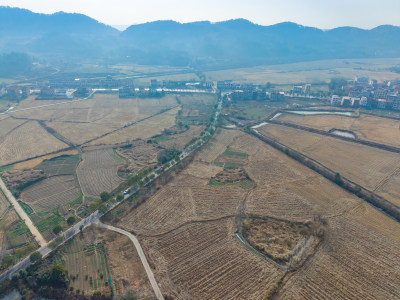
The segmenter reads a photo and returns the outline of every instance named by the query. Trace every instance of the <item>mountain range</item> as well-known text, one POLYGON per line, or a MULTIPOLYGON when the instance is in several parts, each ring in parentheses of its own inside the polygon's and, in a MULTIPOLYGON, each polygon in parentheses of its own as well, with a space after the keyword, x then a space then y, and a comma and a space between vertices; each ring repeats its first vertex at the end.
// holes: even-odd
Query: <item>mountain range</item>
POLYGON ((193 66, 199 69, 205 69, 274 64, 325 59, 356 58, 375 58, 398 57, 400 53, 400 27, 385 25, 368 30, 351 27, 342 27, 329 30, 323 30, 287 22, 269 26, 262 26, 243 19, 239 19, 213 23, 207 21, 187 23, 180 23, 173 21, 158 21, 130 26, 122 32, 112 27, 99 22, 85 15, 59 12, 51 15, 36 13, 24 9, 5 7, 0 7, 0 53, 11 52, 24 52, 35 57, 51 61, 66 60, 77 62, 99 62, 116 63, 129 62, 152 65, 193 66))

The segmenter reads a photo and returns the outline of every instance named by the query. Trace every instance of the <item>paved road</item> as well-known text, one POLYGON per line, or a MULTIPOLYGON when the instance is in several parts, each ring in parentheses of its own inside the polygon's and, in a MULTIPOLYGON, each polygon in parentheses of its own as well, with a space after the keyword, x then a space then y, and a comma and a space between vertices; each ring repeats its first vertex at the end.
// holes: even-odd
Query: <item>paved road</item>
MULTIPOLYGON (((38 239, 39 235, 41 237, 41 242, 38 241, 41 247, 38 251, 43 255, 43 257, 49 254, 54 250, 48 246, 52 240, 48 244, 41 235, 8 189, 0 177, 0 188, 3 190, 7 197, 16 209, 16 211, 21 213, 21 218, 24 219, 27 225, 31 230, 32 234, 38 239), (34 232, 38 232, 36 236, 34 232)), ((100 223, 99 219, 103 214, 95 210, 91 215, 80 221, 64 232, 59 235, 64 236, 64 242, 79 233, 81 226, 84 228, 92 224, 100 223)), ((27 257, 4 272, 0 276, 0 282, 6 278, 11 278, 12 275, 27 267, 31 264, 29 257, 27 257)), ((134 243, 139 254, 143 256, 142 264, 148 266, 147 260, 140 245, 135 236, 132 235, 133 239, 129 236, 134 243)), ((214 131, 215 129, 216 123, 222 107, 222 97, 218 103, 217 109, 211 126, 214 131)), ((183 159, 198 148, 193 146, 181 153, 180 158, 183 159)), ((152 286, 156 294, 156 288, 159 291, 158 285, 156 283, 151 269, 146 269, 146 273, 149 270, 148 276, 153 278, 152 286)), ((124 195, 124 200, 135 194, 140 188, 133 187, 129 194, 124 195)), ((116 227, 108 226, 117 232, 130 234, 130 233, 116 227)), ((120 204, 120 201, 108 207, 107 211, 111 210, 120 204)), ((160 175, 153 171, 154 179, 149 181, 146 185, 151 183, 156 178, 160 175)), ((173 167, 176 162, 169 167, 165 168, 164 172, 173 167)), ((158 293, 161 298, 157 299, 163 299, 162 294, 158 293)), ((201 139, 201 143, 204 144, 204 139, 201 139)), ((211 135, 207 131, 206 135, 211 135)), ((102 225, 109 226, 104 224, 102 225)))
POLYGON ((18 202, 6 186, 3 180, 0 177, 0 187, 3 191, 5 195, 8 199, 22 220, 24 220, 29 229, 34 237, 41 247, 46 245, 47 243, 46 241, 38 230, 34 225, 29 217, 22 208, 19 204, 18 202))
POLYGON ((152 287, 157 299, 160 300, 164 300, 164 298, 155 279, 154 275, 151 268, 148 263, 147 259, 139 242, 137 238, 132 234, 122 229, 112 226, 104 224, 99 221, 95 223, 100 227, 117 232, 126 236, 130 238, 130 239, 133 243, 134 244, 138 254, 144 267, 152 287))

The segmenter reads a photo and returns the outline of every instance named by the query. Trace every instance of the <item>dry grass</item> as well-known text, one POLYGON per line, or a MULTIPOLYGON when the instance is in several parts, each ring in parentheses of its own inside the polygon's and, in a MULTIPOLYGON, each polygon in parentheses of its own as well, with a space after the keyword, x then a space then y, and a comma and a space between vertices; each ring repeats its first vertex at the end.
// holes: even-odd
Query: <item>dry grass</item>
MULTIPOLYGON (((396 192, 396 189, 387 191, 387 185, 392 185, 400 179, 397 173, 400 167, 400 158, 398 154, 342 140, 291 128, 272 124, 269 124, 259 129, 259 131, 304 154, 321 163, 332 170, 368 189, 384 194, 390 193, 399 196, 396 192)), ((391 200, 398 205, 400 204, 398 198, 392 197, 391 200)))
POLYGON ((10 164, 14 162, 31 158, 37 156, 60 150, 68 146, 51 135, 36 122, 34 121, 30 121, 17 128, 5 136, 0 145, 0 165, 10 164))
POLYGON ((355 118, 336 115, 309 115, 287 114, 281 114, 276 120, 318 129, 328 131, 333 128, 351 131, 355 133, 359 139, 371 141, 392 146, 399 147, 400 145, 400 121, 376 116, 361 114, 360 118, 355 118))

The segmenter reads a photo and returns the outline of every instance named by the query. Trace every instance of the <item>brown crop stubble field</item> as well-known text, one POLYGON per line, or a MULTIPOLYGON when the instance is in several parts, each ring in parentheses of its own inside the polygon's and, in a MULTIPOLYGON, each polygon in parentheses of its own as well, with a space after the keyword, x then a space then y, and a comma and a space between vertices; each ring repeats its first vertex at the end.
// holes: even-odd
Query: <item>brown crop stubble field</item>
MULTIPOLYGON (((50 134, 35 121, 31 121, 24 123, 20 126, 15 127, 4 136, 0 138, 0 165, 4 165, 42 155, 60 150, 69 146, 67 145, 50 134)), ((1 122, 7 122, 13 119, 7 119, 1 122)))
POLYGON ((400 179, 400 156, 396 153, 338 139, 287 127, 273 124, 269 124, 258 129, 261 133, 273 138, 285 145, 294 149, 319 162, 350 180, 384 197, 395 204, 400 206, 398 183, 400 179))
POLYGON ((397 147, 400 147, 400 120, 397 120, 381 117, 363 114, 361 113, 359 118, 336 115, 304 115, 282 113, 275 120, 317 129, 327 131, 327 132, 333 128, 345 130, 354 132, 359 139, 397 147))
MULTIPOLYGON (((338 271, 333 276, 341 277, 341 282, 348 282, 348 288, 365 281, 370 286, 360 285, 374 294, 395 298, 399 290, 392 287, 399 286, 398 264, 387 264, 388 260, 381 254, 375 262, 374 243, 379 242, 396 253, 399 248, 399 230, 397 224, 392 220, 351 194, 297 162, 253 137, 239 132, 225 132, 221 130, 206 147, 215 158, 229 146, 247 153, 248 158, 244 168, 256 185, 250 191, 235 185, 213 186, 207 185, 211 177, 223 169, 219 167, 203 160, 205 149, 201 150, 190 165, 136 209, 129 209, 128 205, 119 218, 115 218, 116 225, 137 233, 152 264, 156 267, 155 274, 163 293, 181 299, 199 298, 206 299, 227 299, 236 294, 243 298, 262 299, 267 289, 284 275, 265 260, 254 262, 260 258, 249 251, 234 237, 235 218, 242 204, 245 214, 266 218, 271 217, 288 220, 305 221, 310 220, 315 216, 321 216, 328 221, 326 239, 310 262, 306 262, 305 270, 312 270, 322 260, 327 271, 310 273, 308 292, 321 289, 320 293, 328 298, 335 284, 327 272, 331 269, 338 271), (380 225, 368 223, 368 219, 378 220, 394 230, 396 234, 391 233, 380 225), (369 267, 383 277, 388 273, 394 274, 380 282, 374 281, 378 275, 367 272, 369 267), (354 247, 335 248, 333 253, 327 245, 341 244, 351 243, 354 247), (358 268, 364 257, 366 264, 360 267, 365 273, 352 271, 358 268), (345 234, 347 224, 352 224, 350 232, 345 234), (364 214, 362 208, 368 206, 368 213, 364 214), (259 273, 256 278, 250 269, 259 273), (385 284, 391 288, 384 291, 385 284), (365 232, 372 236, 367 239, 365 232), (234 286, 241 286, 240 291, 234 286)), ((303 286, 292 283, 301 270, 287 277, 289 282, 285 283, 281 298, 286 299, 286 290, 293 286, 293 294, 302 299, 309 299, 307 292, 299 291, 303 286)), ((362 300, 364 292, 360 289, 344 288, 335 294, 362 300)))
POLYGON ((80 194, 80 190, 78 185, 74 176, 66 175, 64 176, 54 176, 43 180, 25 189, 21 195, 21 199, 34 209, 36 212, 49 211, 61 206, 68 204, 68 203, 76 200, 80 194))
POLYGON ((83 194, 89 197, 97 197, 104 191, 110 192, 118 186, 123 180, 117 176, 118 167, 122 162, 113 152, 112 148, 111 150, 97 150, 85 152, 82 153, 82 160, 77 169, 77 175, 83 194))

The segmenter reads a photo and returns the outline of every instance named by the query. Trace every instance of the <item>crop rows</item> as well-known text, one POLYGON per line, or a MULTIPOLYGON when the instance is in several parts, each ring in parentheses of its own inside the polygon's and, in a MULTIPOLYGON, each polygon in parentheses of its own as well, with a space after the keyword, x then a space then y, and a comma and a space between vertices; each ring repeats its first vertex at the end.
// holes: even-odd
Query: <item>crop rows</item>
POLYGON ((95 151, 84 152, 82 156, 82 161, 77 169, 77 173, 80 185, 85 196, 98 197, 104 190, 109 192, 116 188, 122 181, 117 175, 118 167, 121 163, 112 152, 112 150, 93 150, 95 151))
POLYGON ((216 135, 210 139, 206 146, 202 148, 202 149, 197 156, 196 159, 210 163, 214 161, 219 155, 225 151, 227 146, 228 146, 233 142, 236 137, 242 134, 238 131, 234 130, 230 130, 218 129, 216 135))
MULTIPOLYGON (((377 187, 381 187, 382 182, 389 179, 394 180, 400 179, 400 177, 391 177, 400 166, 400 158, 398 154, 374 148, 367 146, 341 140, 283 126, 269 124, 260 129, 263 133, 296 150, 321 163, 332 170, 339 173, 344 177, 368 189, 373 190, 377 187)), ((396 204, 400 203, 396 198, 392 197, 393 202, 396 204)))
POLYGON ((58 140, 43 129, 37 122, 31 121, 19 127, 6 136, 0 143, 0 165, 8 164, 33 157, 56 151, 67 147, 67 145, 58 140))
MULTIPOLYGON (((332 230, 322 248, 304 269, 295 274, 286 284, 281 295, 281 299, 369 299, 398 299, 400 295, 399 287, 400 283, 400 264, 398 260, 400 253, 399 244, 394 243, 375 231, 343 218, 332 221, 332 230)), ((394 230, 398 230, 400 225, 396 224, 394 230)))
MULTIPOLYGON (((153 241, 155 255, 160 255, 165 262, 165 269, 158 272, 167 272, 170 280, 176 285, 183 288, 194 299, 261 299, 269 285, 282 275, 282 271, 248 251, 234 236, 227 227, 227 221, 218 221, 205 223, 192 223, 167 234, 153 241)), ((161 282, 167 284, 167 280, 163 278, 161 282)), ((164 286, 168 290, 174 287, 164 286)))

